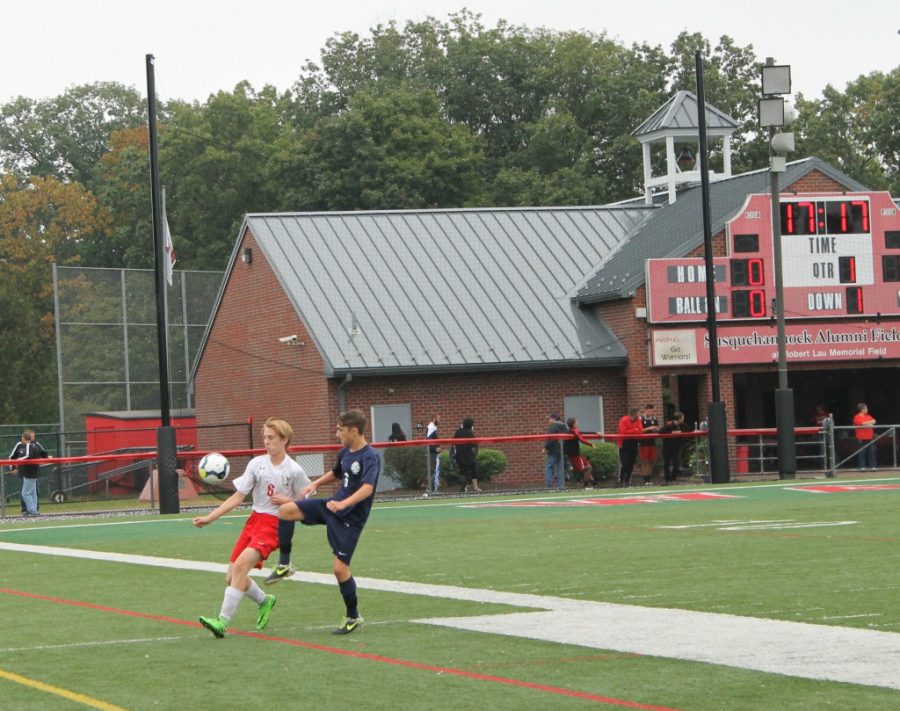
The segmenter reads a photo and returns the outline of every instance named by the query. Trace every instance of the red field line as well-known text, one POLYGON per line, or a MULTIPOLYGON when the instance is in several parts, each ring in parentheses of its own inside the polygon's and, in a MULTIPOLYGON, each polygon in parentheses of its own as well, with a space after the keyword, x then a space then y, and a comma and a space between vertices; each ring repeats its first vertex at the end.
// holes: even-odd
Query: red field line
MULTIPOLYGON (((265 640, 302 648, 376 662, 389 665, 516 687, 562 696, 577 698, 603 704, 645 711, 680 711, 672 707, 647 704, 548 685, 539 684, 517 679, 478 673, 450 667, 444 667, 334 647, 288 638, 273 636, 251 631, 230 630, 228 634, 265 640)), ((198 622, 101 605, 84 601, 71 600, 22 591, 0 588, 0 593, 20 597, 121 615, 203 629, 198 622)))

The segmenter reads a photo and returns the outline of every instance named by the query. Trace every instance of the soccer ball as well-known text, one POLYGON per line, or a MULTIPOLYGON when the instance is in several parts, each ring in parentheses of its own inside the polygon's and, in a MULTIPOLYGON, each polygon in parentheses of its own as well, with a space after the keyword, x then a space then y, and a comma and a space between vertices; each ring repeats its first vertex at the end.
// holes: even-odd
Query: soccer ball
POLYGON ((217 482, 222 481, 228 477, 230 470, 230 464, 227 458, 221 454, 213 452, 204 456, 199 463, 198 470, 201 480, 209 482, 217 482))

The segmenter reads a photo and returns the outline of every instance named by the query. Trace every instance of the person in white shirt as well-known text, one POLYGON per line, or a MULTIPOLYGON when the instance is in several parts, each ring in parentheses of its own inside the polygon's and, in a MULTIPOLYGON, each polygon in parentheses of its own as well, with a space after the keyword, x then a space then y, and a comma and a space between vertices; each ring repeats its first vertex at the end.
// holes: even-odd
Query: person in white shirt
POLYGON ((272 502, 272 496, 287 496, 293 499, 303 498, 301 492, 311 483, 305 472, 286 452, 293 435, 292 427, 283 420, 270 418, 263 425, 263 443, 267 454, 251 458, 242 476, 232 481, 236 492, 207 515, 194 518, 192 523, 201 529, 242 504, 247 494, 252 494, 252 510, 233 549, 226 577, 226 588, 218 617, 199 617, 200 623, 218 638, 224 637, 228 625, 233 618, 243 596, 249 597, 258 605, 257 630, 265 629, 276 600, 275 595, 266 595, 250 577, 252 568, 261 568, 268 555, 278 547, 278 505, 272 502))
MULTIPOLYGON (((440 453, 443 449, 438 445, 429 445, 429 458, 434 460, 433 481, 433 489, 436 493, 440 488, 441 480, 440 482, 441 466, 440 453)), ((426 439, 437 439, 439 435, 438 430, 440 419, 439 415, 435 414, 427 426, 426 433, 426 439)))

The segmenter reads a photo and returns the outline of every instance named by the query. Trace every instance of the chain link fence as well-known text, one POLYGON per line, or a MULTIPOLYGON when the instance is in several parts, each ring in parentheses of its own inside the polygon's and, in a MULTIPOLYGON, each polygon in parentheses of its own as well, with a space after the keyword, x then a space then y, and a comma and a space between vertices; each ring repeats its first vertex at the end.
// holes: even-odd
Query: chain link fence
MULTIPOLYGON (((84 429, 84 414, 93 412, 158 410, 160 401, 157 338, 155 282, 153 270, 68 267, 54 265, 53 272, 61 430, 71 432, 84 429)), ((169 383, 171 408, 189 409, 193 407, 193 389, 190 380, 190 370, 211 315, 224 272, 175 271, 173 285, 167 292, 169 383)), ((83 441, 66 439, 60 454, 77 455, 85 453, 83 441)))

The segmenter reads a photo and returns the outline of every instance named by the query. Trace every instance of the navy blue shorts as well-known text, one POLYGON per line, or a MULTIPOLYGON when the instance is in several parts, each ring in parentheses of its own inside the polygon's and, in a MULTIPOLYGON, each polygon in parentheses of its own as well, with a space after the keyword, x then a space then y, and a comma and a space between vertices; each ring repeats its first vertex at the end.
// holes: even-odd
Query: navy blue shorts
POLYGON ((302 512, 303 516, 301 523, 305 525, 325 525, 327 529, 327 539, 336 557, 349 566, 349 564, 363 529, 352 526, 337 515, 326 508, 328 499, 314 498, 298 500, 294 502, 302 512))

